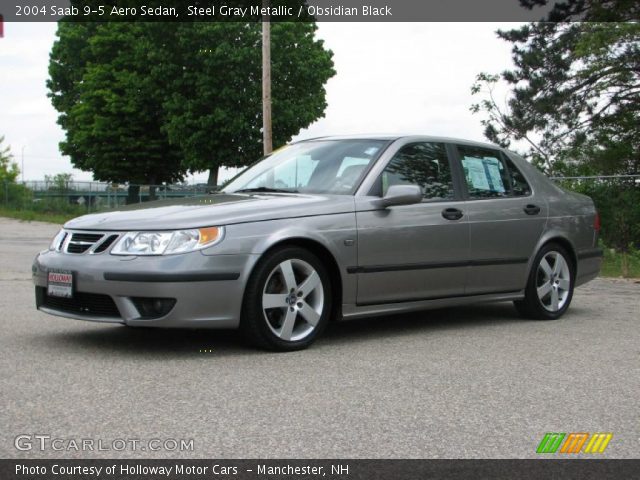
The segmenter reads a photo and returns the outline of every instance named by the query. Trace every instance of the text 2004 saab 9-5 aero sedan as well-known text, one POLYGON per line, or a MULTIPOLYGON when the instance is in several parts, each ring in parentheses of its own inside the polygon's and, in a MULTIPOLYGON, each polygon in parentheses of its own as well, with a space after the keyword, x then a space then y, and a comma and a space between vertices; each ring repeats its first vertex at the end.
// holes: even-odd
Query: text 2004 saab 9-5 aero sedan
POLYGON ((243 171, 220 192, 199 197, 147 203, 111 212, 88 215, 69 221, 32 265, 38 308, 47 313, 73 318, 125 324, 129 326, 240 328, 252 343, 269 349, 292 350, 311 345, 331 319, 361 317, 488 301, 512 301, 523 316, 536 319, 557 319, 569 308, 574 287, 595 278, 600 270, 602 252, 597 247, 599 217, 590 198, 561 190, 516 154, 488 144, 442 138, 415 136, 391 137, 319 138, 292 144, 243 171))

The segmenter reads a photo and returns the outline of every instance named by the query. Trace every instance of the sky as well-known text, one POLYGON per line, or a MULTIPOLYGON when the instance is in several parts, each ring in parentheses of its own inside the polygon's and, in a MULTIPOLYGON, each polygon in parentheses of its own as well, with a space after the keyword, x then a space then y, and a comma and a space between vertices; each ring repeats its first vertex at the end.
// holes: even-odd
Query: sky
MULTIPOLYGON (((337 135, 359 133, 415 133, 483 140, 481 116, 472 114, 468 107, 477 100, 469 92, 478 72, 497 73, 512 67, 509 44, 497 38, 495 31, 499 28, 513 28, 518 24, 496 23, 341 23, 319 22, 317 34, 333 52, 336 74, 326 85, 328 106, 323 117, 297 135, 294 140, 325 135, 337 135)), ((0 38, 0 136, 5 135, 4 145, 9 145, 15 161, 21 169, 24 158, 24 180, 43 180, 44 176, 70 172, 77 181, 92 180, 91 173, 74 169, 69 159, 60 154, 58 144, 64 137, 64 131, 56 124, 57 114, 47 97, 48 57, 55 38, 56 23, 6 23, 4 30, 4 38, 0 38)), ((188 176, 189 183, 207 182, 205 172, 188 176)), ((221 172, 222 182, 234 172, 221 172)), ((506 92, 498 92, 498 99, 504 99, 506 92)))

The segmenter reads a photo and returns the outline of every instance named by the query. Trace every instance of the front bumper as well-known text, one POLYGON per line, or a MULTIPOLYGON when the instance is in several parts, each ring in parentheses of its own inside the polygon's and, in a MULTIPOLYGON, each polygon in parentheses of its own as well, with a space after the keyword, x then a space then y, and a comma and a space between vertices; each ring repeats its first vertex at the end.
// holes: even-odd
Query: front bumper
POLYGON ((43 312, 63 317, 102 322, 118 323, 134 326, 189 328, 237 328, 239 324, 244 288, 248 277, 258 257, 252 254, 207 256, 199 252, 168 256, 128 257, 114 256, 107 253, 95 255, 76 255, 45 250, 36 256, 32 268, 33 280, 36 287, 36 306, 43 312), (47 276, 50 269, 73 271, 74 275, 74 298, 69 301, 46 296, 47 276), (140 309, 140 299, 175 299, 175 303, 167 314, 153 318, 140 309))

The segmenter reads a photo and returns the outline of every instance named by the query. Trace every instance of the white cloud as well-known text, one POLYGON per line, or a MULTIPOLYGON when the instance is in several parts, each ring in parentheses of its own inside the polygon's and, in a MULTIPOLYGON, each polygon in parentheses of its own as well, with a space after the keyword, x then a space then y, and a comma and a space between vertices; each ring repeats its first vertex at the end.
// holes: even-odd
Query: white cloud
MULTIPOLYGON (((482 140, 482 130, 479 117, 471 114, 469 108, 474 100, 469 92, 476 74, 482 71, 499 72, 511 66, 509 45, 495 36, 495 29, 513 27, 509 24, 469 23, 336 23, 320 22, 318 35, 334 53, 336 76, 327 83, 328 106, 324 117, 299 134, 296 139, 325 135, 374 132, 435 134, 482 140)), ((16 160, 20 163, 21 149, 25 145, 25 176, 27 180, 42 179, 46 173, 73 172, 77 180, 91 180, 91 174, 73 169, 68 159, 59 155, 58 144, 65 136, 56 122, 57 115, 48 98, 45 83, 48 76, 48 56, 55 37, 56 24, 50 23, 11 23, 5 25, 5 37, 0 40, 0 89, 3 107, 0 117, 0 133, 12 147, 16 160)), ((206 181, 206 174, 197 174, 189 180, 199 182, 206 181)), ((221 173, 223 179, 232 173, 221 173)))

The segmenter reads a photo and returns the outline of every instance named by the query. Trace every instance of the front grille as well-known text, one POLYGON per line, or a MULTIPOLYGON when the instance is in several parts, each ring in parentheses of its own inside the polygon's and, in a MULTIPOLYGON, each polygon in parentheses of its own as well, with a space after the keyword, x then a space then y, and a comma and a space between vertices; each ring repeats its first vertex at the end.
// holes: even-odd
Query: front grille
POLYGON ((115 303, 111 297, 107 295, 81 292, 74 292, 73 298, 54 297, 47 295, 46 288, 42 287, 36 287, 39 291, 36 293, 39 305, 59 311, 97 317, 113 317, 122 318, 115 303))
POLYGON ((115 241, 118 237, 118 235, 111 235, 108 237, 99 245, 94 249, 93 253, 100 253, 106 251, 115 241))
POLYGON ((96 243, 103 238, 104 234, 95 234, 77 233, 73 233, 67 245, 67 253, 81 254, 90 249, 96 243))
POLYGON ((98 234, 78 233, 73 233, 72 237, 71 242, 83 242, 94 243, 96 242, 103 237, 102 233, 98 234))
POLYGON ((120 235, 119 233, 105 232, 98 233, 80 232, 72 232, 65 233, 60 250, 63 252, 71 254, 97 254, 105 252, 113 245, 120 235))

